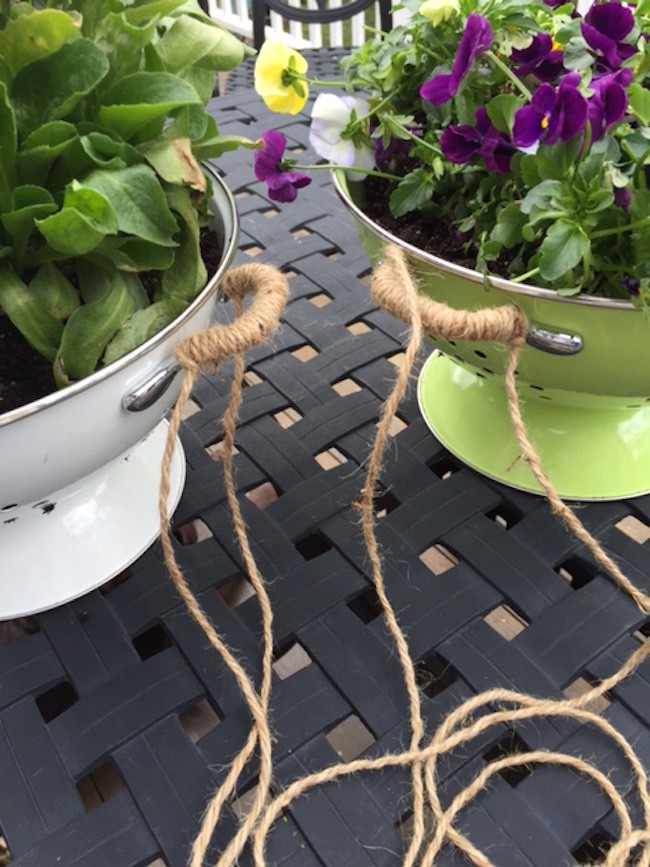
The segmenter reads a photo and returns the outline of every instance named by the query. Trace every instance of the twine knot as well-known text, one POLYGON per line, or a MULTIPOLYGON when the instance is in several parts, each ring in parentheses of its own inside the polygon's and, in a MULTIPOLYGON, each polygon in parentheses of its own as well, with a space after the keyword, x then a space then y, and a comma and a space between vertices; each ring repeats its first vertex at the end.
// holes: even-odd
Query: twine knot
POLYGON ((373 272, 370 289, 372 297, 381 308, 395 317, 409 324, 413 322, 413 306, 415 302, 423 326, 427 331, 449 340, 461 339, 471 341, 509 342, 523 343, 528 327, 528 320, 524 313, 512 304, 474 311, 458 310, 430 298, 418 291, 417 281, 408 266, 401 250, 393 244, 385 248, 385 259, 373 272))
POLYGON ((277 327, 289 295, 288 285, 285 277, 272 266, 261 264, 248 264, 229 271, 224 277, 221 285, 227 298, 233 300, 239 313, 243 299, 250 293, 255 293, 255 298, 246 314, 228 326, 217 324, 203 331, 190 335, 176 347, 175 358, 181 367, 197 375, 205 367, 214 372, 223 360, 262 344, 277 327))

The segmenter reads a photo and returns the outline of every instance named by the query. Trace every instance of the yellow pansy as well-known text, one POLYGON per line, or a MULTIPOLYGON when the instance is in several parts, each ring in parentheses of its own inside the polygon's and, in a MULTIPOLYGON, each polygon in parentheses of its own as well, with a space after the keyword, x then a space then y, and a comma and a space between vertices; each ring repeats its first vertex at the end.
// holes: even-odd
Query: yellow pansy
POLYGON ((426 0, 420 7, 420 13, 429 20, 434 27, 437 26, 454 14, 459 12, 459 7, 458 0, 426 0))
POLYGON ((292 73, 306 74, 308 64, 304 57, 283 43, 266 39, 259 52, 255 63, 254 80, 255 90, 262 98, 267 107, 274 112, 295 115, 301 111, 308 99, 308 85, 303 81, 291 81, 292 73))

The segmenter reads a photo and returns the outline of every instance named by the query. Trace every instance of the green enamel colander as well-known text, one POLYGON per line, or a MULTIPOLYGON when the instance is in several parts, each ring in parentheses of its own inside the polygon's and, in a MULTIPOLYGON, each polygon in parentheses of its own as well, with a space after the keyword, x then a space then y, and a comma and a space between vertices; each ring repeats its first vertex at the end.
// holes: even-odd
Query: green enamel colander
MULTIPOLYGON (((333 180, 338 194, 353 215, 366 252, 373 263, 380 261, 385 242, 400 245, 423 293, 456 309, 469 310, 515 304, 527 315, 530 325, 517 369, 517 386, 528 435, 540 456, 543 469, 562 498, 585 500, 618 499, 650 492, 650 317, 629 302, 588 296, 562 297, 551 291, 492 277, 487 284, 481 274, 410 247, 371 221, 359 206, 360 184, 348 184, 342 171, 336 173, 333 180)), ((527 464, 522 459, 508 414, 503 376, 507 353, 505 344, 446 340, 429 334, 434 351, 424 366, 418 382, 418 398, 423 417, 434 433, 450 452, 483 474, 516 488, 537 493, 541 491, 527 464)))

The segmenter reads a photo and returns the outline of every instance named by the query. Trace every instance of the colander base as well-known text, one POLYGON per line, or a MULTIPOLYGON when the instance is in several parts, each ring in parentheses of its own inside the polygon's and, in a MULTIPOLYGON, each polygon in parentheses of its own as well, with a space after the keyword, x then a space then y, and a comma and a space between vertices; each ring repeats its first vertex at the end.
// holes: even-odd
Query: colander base
MULTIPOLYGON (((540 456, 542 468, 562 498, 577 500, 615 500, 650 493, 650 404, 627 408, 575 407, 539 398, 521 399, 522 413, 529 437, 540 456)), ((481 378, 439 352, 434 352, 423 366, 418 383, 418 401, 424 419, 434 434, 450 452, 475 470, 510 487, 538 494, 543 493, 521 453, 512 427, 502 377, 481 378)))

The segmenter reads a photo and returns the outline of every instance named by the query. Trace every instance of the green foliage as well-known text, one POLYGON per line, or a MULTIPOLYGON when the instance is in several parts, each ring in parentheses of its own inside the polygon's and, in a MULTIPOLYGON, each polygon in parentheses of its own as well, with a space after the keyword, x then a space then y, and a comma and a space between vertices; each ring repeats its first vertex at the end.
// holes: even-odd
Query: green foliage
MULTIPOLYGON (((650 306, 650 0, 628 3, 618 0, 625 34, 609 36, 615 51, 608 59, 594 47, 576 0, 553 6, 544 0, 454 0, 431 24, 421 0, 401 0, 412 16, 409 23, 374 37, 342 61, 347 93, 361 92, 371 108, 364 120, 356 120, 356 132, 383 145, 375 173, 386 180, 392 215, 399 218, 416 213, 456 230, 466 256, 475 259, 477 269, 555 290, 564 295, 586 293, 629 299, 650 306), (474 53, 479 33, 486 47, 474 53)), ((366 173, 366 163, 355 168, 366 173)))
POLYGON ((35 0, 2 6, 0 13, 0 313, 8 316, 32 346, 53 362, 54 379, 60 386, 79 379, 133 349, 182 312, 205 284, 206 271, 200 256, 199 231, 205 220, 208 183, 199 162, 250 142, 221 134, 205 108, 213 92, 216 72, 234 68, 248 51, 241 42, 205 16, 195 0, 35 0), (138 275, 158 271, 158 288, 149 298, 138 275))

